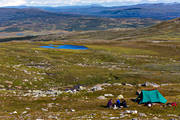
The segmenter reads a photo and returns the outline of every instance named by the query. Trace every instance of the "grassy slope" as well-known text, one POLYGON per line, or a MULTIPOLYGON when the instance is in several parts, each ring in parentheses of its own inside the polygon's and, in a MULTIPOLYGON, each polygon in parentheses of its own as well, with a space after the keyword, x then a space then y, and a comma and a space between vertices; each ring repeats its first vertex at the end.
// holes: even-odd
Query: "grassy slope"
MULTIPOLYGON (((134 85, 147 81, 161 84, 162 83, 173 83, 174 85, 159 87, 160 92, 168 99, 168 102, 178 102, 179 105, 180 95, 179 87, 180 79, 179 67, 180 49, 179 38, 175 36, 176 40, 168 41, 168 42, 161 38, 162 42, 152 42, 154 36, 148 37, 153 32, 149 32, 149 34, 144 34, 136 37, 132 42, 132 37, 122 40, 112 40, 118 38, 109 39, 110 41, 101 37, 101 39, 89 36, 86 40, 82 41, 82 38, 77 38, 77 36, 71 36, 66 38, 70 41, 62 41, 61 38, 56 38, 57 41, 43 42, 16 42, 0 43, 0 82, 1 88, 20 90, 57 88, 61 89, 79 84, 83 84, 88 87, 96 84, 105 82, 110 83, 130 83, 134 85), (84 45, 90 48, 89 50, 81 51, 45 49, 39 47, 43 45, 54 44, 68 44, 77 44, 84 45), (142 38, 143 35, 147 37, 142 38), (72 41, 74 37, 75 41, 72 41)), ((147 114, 151 119, 155 116, 161 115, 160 118, 169 119, 166 114, 174 114, 179 115, 180 106, 174 111, 170 108, 163 108, 156 106, 151 109, 138 105, 129 100, 132 98, 136 98, 135 92, 144 88, 135 87, 133 88, 126 86, 120 87, 116 87, 108 87, 103 91, 92 93, 83 92, 76 95, 64 95, 57 97, 57 100, 53 101, 49 98, 43 98, 11 97, 6 96, 7 91, 1 91, 0 95, 4 97, 0 97, 1 105, 0 116, 9 117, 11 119, 23 117, 23 119, 28 118, 35 119, 39 117, 47 119, 48 115, 59 115, 59 118, 64 119, 77 119, 78 116, 93 116, 89 114, 95 113, 94 119, 102 119, 102 117, 119 116, 120 112, 126 110, 126 109, 118 110, 116 111, 107 109, 103 107, 107 101, 100 101, 95 98, 106 93, 111 93, 116 96, 122 93, 128 101, 130 108, 129 109, 134 109, 147 114), (43 112, 40 108, 46 108, 48 103, 57 103, 61 105, 49 109, 49 112, 43 112), (29 112, 30 116, 21 115, 27 106, 31 108, 29 112), (76 112, 66 112, 66 110, 71 108, 76 109, 76 112), (19 114, 15 115, 9 115, 9 113, 16 110, 19 114)), ((115 33, 111 32, 97 32, 97 37, 99 34, 107 36, 113 33, 110 37, 115 33)), ((170 34, 166 34, 163 36, 170 35, 170 34)), ((156 39, 160 38, 158 35, 156 39)), ((137 117, 136 115, 130 117, 137 117)))

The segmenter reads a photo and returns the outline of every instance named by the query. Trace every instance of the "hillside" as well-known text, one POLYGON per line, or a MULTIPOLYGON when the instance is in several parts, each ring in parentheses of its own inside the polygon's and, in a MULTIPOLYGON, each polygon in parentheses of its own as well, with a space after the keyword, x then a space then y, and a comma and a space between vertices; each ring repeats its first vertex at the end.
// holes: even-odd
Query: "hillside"
POLYGON ((127 30, 115 30, 88 32, 72 32, 71 34, 61 35, 32 36, 28 37, 5 39, 9 42, 0 41, 0 76, 0 119, 5 120, 9 120, 20 119, 24 120, 29 119, 35 120, 39 119, 50 120, 82 120, 86 119, 103 120, 115 119, 132 120, 137 119, 142 120, 146 119, 151 120, 171 120, 180 118, 180 70, 180 37, 176 35, 171 35, 174 33, 179 33, 178 24, 179 26, 179 19, 175 19, 145 29, 127 30), (171 106, 164 104, 156 104, 149 108, 143 104, 139 104, 133 101, 137 96, 137 92, 143 90, 151 90, 158 89, 163 96, 167 99, 168 103, 176 102, 178 105, 174 110, 171 106), (106 105, 109 99, 116 100, 118 95, 123 95, 128 104, 128 108, 114 109, 107 109, 106 105), (68 45, 66 44, 84 46, 90 48, 86 50, 56 49, 40 47, 43 46, 51 46, 68 45), (137 111, 132 114, 126 111, 137 111), (14 40, 19 40, 18 42, 14 40))
POLYGON ((140 4, 128 6, 116 6, 112 7, 94 6, 82 6, 64 7, 40 7, 40 9, 41 9, 53 12, 62 12, 74 14, 87 15, 99 16, 115 18, 149 18, 161 20, 166 20, 173 19, 179 17, 180 17, 180 3, 174 3, 168 4, 161 3, 157 4, 140 4))
POLYGON ((26 8, 22 9, 12 8, 0 8, 0 31, 3 32, 14 32, 31 31, 35 31, 37 32, 45 30, 59 30, 72 31, 93 30, 104 30, 114 28, 129 28, 143 27, 155 24, 156 23, 160 21, 149 19, 135 19, 137 18, 131 19, 123 19, 105 18, 91 17, 87 16, 77 15, 58 13, 54 13, 45 11, 35 8, 26 8))
POLYGON ((180 18, 176 18, 176 19, 165 21, 161 23, 145 28, 136 29, 132 30, 111 30, 105 31, 87 32, 82 32, 78 34, 73 34, 70 36, 68 36, 65 38, 62 39, 67 39, 72 40, 70 39, 75 38, 85 40, 101 39, 102 40, 118 40, 122 41, 131 40, 142 40, 140 39, 147 40, 145 39, 150 40, 156 39, 159 40, 172 40, 177 38, 180 37, 180 18))

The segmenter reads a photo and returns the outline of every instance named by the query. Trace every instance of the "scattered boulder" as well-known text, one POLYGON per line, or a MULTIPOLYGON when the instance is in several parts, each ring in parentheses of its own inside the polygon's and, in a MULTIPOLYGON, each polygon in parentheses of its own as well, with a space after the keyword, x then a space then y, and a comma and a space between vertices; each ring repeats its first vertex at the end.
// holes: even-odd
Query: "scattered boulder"
POLYGON ((134 87, 132 86, 134 85, 126 83, 125 85, 130 87, 134 87))
POLYGON ((145 83, 140 86, 144 86, 147 87, 151 86, 157 88, 161 86, 155 83, 145 82, 145 83))
POLYGON ((42 108, 41 109, 42 111, 47 112, 48 112, 48 109, 42 108))
POLYGON ((58 119, 58 117, 56 116, 50 115, 49 114, 48 119, 58 119))
POLYGON ((161 86, 168 86, 170 84, 166 83, 168 84, 161 84, 161 86))
POLYGON ((14 111, 13 114, 17 114, 17 111, 14 111))
POLYGON ((105 97, 113 97, 115 95, 111 94, 104 94, 105 97))
POLYGON ((127 110, 124 112, 122 113, 131 114, 137 114, 139 112, 136 110, 127 110))
POLYGON ((29 112, 25 111, 21 114, 27 114, 29 112))
POLYGON ((91 88, 93 89, 90 90, 95 91, 99 91, 103 90, 102 86, 101 85, 97 85, 91 88))
POLYGON ((171 114, 166 115, 169 117, 179 117, 177 115, 171 114))
POLYGON ((144 113, 139 113, 138 115, 141 117, 146 117, 148 116, 144 113))
POLYGON ((159 118, 157 117, 153 117, 153 120, 159 120, 159 118))
POLYGON ((123 84, 119 83, 114 83, 113 86, 121 86, 123 84))
POLYGON ((118 117, 111 117, 108 119, 121 119, 118 117))
POLYGON ((104 96, 100 96, 98 97, 97 98, 97 99, 102 100, 108 99, 104 96))
POLYGON ((75 109, 71 109, 71 112, 75 112, 75 109))

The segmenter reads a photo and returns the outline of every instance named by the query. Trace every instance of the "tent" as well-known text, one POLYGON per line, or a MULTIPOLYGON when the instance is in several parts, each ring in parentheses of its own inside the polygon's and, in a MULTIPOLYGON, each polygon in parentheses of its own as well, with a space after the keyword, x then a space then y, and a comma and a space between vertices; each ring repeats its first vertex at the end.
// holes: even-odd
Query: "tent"
POLYGON ((139 96, 137 97, 136 102, 139 102, 139 104, 147 103, 151 102, 149 103, 166 103, 167 101, 158 90, 153 90, 149 91, 145 90, 142 90, 139 96))

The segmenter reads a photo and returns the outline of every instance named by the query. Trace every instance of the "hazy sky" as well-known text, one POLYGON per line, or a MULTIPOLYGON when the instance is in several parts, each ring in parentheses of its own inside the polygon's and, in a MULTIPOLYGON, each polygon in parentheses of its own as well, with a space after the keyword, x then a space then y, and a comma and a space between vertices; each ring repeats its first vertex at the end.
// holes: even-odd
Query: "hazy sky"
POLYGON ((81 5, 98 4, 108 6, 112 6, 116 5, 114 6, 129 5, 133 4, 150 3, 163 3, 176 2, 180 2, 180 0, 0 0, 0 6, 17 6, 21 5, 36 6, 64 6, 81 5))

